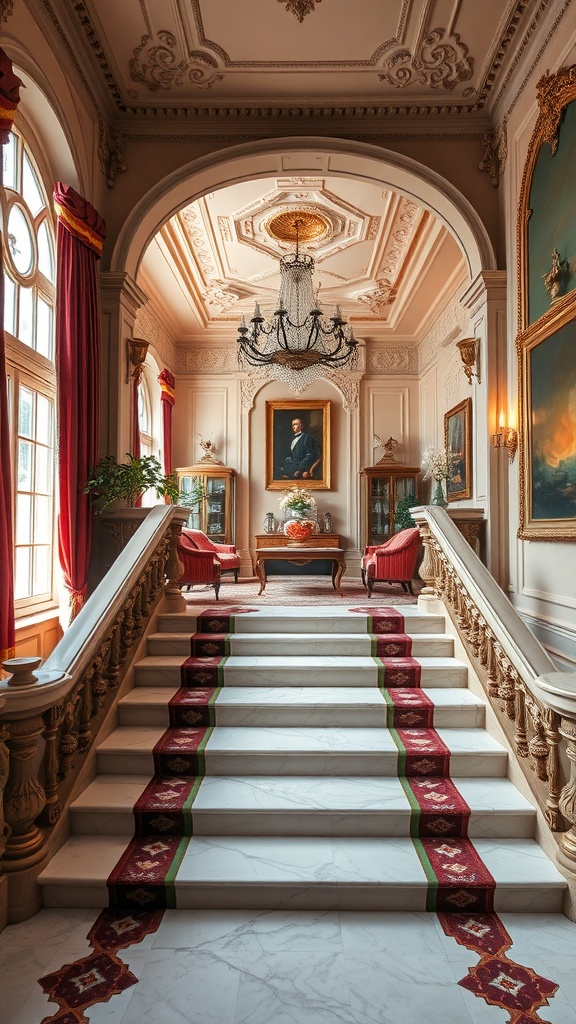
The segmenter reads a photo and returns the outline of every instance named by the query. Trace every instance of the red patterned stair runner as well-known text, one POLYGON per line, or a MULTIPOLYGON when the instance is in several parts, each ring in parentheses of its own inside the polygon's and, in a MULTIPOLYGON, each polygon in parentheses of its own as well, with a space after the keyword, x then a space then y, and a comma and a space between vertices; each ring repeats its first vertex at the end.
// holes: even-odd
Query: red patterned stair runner
POLYGON ((492 911, 495 883, 467 836, 470 809, 450 778, 450 751, 433 727, 434 704, 421 689, 421 666, 411 655, 411 638, 404 633, 404 617, 391 608, 356 608, 352 611, 371 613, 368 628, 372 634, 372 653, 378 666, 378 683, 387 705, 387 724, 398 750, 397 772, 412 810, 410 833, 429 882, 426 908, 456 911, 466 908, 481 911, 492 911))

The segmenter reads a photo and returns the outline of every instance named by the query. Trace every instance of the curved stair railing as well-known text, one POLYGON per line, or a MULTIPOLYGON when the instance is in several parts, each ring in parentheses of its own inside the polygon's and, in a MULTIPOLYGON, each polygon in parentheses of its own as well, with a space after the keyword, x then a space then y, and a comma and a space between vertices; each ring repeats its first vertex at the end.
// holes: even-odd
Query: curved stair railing
POLYGON ((572 871, 576 870, 576 673, 558 672, 548 655, 444 510, 433 506, 410 509, 419 528, 424 546, 424 558, 419 573, 425 584, 419 603, 426 605, 439 598, 451 617, 486 693, 487 698, 512 746, 546 822, 557 838, 559 860, 572 871))
POLYGON ((177 554, 177 541, 189 510, 176 506, 160 505, 152 508, 42 667, 27 681, 28 666, 12 665, 13 676, 0 684, 0 896, 3 873, 8 879, 7 911, 9 923, 24 919, 39 910, 39 892, 34 881, 51 851, 50 837, 100 727, 115 700, 121 682, 145 633, 150 618, 162 599, 167 611, 181 611, 186 607, 177 583, 183 568, 177 554))

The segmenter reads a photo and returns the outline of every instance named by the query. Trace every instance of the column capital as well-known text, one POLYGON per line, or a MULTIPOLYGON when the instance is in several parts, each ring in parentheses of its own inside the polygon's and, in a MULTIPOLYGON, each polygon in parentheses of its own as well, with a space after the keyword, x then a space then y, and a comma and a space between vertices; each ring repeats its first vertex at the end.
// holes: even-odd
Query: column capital
POLYGON ((471 316, 475 315, 481 306, 490 301, 499 301, 505 304, 507 288, 507 271, 497 271, 482 271, 467 288, 460 298, 460 305, 469 311, 471 316))
POLYGON ((148 297, 131 276, 124 272, 110 272, 102 272, 99 277, 101 294, 103 303, 110 302, 119 302, 133 313, 134 317, 138 310, 147 303, 148 297))

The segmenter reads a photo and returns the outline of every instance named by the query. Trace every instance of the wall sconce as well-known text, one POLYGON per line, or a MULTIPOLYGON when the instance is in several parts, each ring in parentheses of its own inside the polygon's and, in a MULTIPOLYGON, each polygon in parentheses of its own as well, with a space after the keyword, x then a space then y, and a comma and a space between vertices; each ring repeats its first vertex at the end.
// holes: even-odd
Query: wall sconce
POLYGON ((507 448, 510 465, 513 462, 516 455, 518 444, 518 434, 516 429, 505 426, 505 416, 501 412, 499 421, 498 432, 493 434, 492 441, 493 448, 507 448))
POLYGON ((480 342, 478 338, 468 338, 458 341, 456 344, 459 350, 469 384, 472 385, 472 378, 474 375, 480 384, 480 375, 478 363, 479 348, 480 342))
POLYGON ((128 361, 126 383, 133 379, 137 387, 140 385, 143 373, 143 368, 146 358, 149 345, 149 342, 143 339, 135 339, 127 339, 128 353, 128 361), (131 373, 130 369, 131 365, 133 369, 131 373))

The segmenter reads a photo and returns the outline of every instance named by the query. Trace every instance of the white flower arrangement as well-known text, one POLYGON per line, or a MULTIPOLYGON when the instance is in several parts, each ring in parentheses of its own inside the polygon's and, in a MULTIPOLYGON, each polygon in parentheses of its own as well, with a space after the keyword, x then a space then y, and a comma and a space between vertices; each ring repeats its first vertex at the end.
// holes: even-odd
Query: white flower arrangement
POLYGON ((422 458, 422 469, 425 471, 423 479, 433 478, 438 481, 450 478, 458 458, 450 449, 430 447, 424 451, 422 458))
POLYGON ((308 514, 315 517, 317 513, 316 501, 309 491, 304 488, 295 486, 279 499, 279 506, 281 510, 299 514, 308 514))

